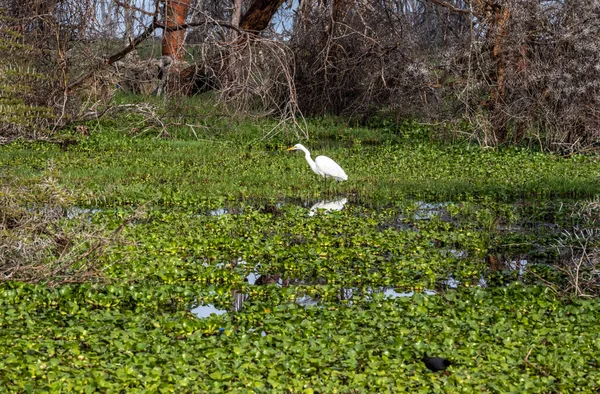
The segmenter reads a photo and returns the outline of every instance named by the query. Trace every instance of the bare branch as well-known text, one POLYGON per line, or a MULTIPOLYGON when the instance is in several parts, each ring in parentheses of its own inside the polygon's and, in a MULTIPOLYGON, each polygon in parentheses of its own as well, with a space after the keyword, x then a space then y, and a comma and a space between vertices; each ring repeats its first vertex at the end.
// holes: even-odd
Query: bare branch
POLYGON ((157 23, 153 23, 149 26, 127 46, 118 52, 104 59, 95 66, 90 69, 89 71, 67 86, 67 91, 70 91, 80 85, 94 75, 94 74, 107 65, 110 65, 123 58, 146 39, 157 29, 157 23))
POLYGON ((119 0, 113 0, 114 3, 123 8, 133 10, 145 15, 150 16, 154 16, 156 12, 151 12, 127 3, 125 3, 119 0))
POLYGON ((427 0, 437 5, 441 6, 450 10, 453 12, 458 13, 463 15, 467 15, 471 14, 471 11, 455 7, 455 6, 444 1, 440 0, 427 0))

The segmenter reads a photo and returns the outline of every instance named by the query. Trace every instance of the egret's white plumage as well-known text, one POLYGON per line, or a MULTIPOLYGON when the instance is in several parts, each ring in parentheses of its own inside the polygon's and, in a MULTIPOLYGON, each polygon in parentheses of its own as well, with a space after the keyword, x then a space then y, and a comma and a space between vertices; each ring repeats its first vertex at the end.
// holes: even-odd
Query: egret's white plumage
POLYGON ((313 171, 317 174, 325 178, 332 178, 338 181, 344 181, 348 179, 347 175, 341 167, 334 161, 328 157, 324 156, 319 156, 313 161, 308 150, 301 144, 297 144, 293 147, 288 149, 288 151, 293 150, 300 150, 304 152, 306 160, 313 171))

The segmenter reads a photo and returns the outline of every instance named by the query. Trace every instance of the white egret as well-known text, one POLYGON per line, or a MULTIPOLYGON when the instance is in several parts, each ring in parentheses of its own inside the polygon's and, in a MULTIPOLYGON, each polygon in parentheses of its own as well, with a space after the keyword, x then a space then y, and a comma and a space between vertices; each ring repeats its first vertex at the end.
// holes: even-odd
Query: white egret
POLYGON ((324 156, 317 156, 314 161, 312 159, 308 150, 301 144, 296 144, 296 145, 288 149, 288 151, 299 150, 303 151, 305 155, 306 160, 313 172, 325 178, 325 181, 328 177, 334 179, 337 181, 344 181, 348 179, 347 175, 341 167, 334 161, 328 157, 324 156))

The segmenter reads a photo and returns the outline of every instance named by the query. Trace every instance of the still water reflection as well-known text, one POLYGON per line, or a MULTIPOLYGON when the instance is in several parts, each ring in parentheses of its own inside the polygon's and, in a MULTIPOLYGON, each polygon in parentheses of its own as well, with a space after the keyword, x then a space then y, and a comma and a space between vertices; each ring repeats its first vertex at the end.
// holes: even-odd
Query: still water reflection
MULTIPOLYGON (((350 301, 351 305, 353 299, 365 297, 367 300, 372 298, 376 294, 383 294, 384 298, 391 299, 402 297, 412 297, 415 293, 414 291, 406 292, 398 292, 393 288, 369 288, 365 290, 360 290, 356 288, 341 288, 338 297, 339 302, 343 300, 350 301)), ((206 318, 212 315, 221 315, 228 312, 239 312, 242 308, 243 304, 248 300, 248 295, 234 290, 232 293, 232 306, 230 310, 218 309, 212 304, 200 305, 192 309, 191 312, 200 318, 206 318)), ((318 299, 307 295, 301 295, 295 299, 295 303, 304 307, 317 306, 322 302, 318 299)), ((248 282, 253 285, 260 276, 252 272, 248 277, 248 282)), ((422 294, 431 295, 436 295, 436 291, 425 289, 422 294)))
POLYGON ((226 310, 216 308, 213 304, 209 304, 207 305, 200 305, 190 310, 190 312, 197 316, 199 318, 205 318, 209 317, 214 314, 215 315, 221 315, 227 312, 226 310))
POLYGON ((309 212, 309 216, 314 216, 317 211, 322 210, 325 212, 334 211, 338 211, 342 210, 347 202, 347 198, 339 198, 341 199, 327 201, 323 200, 315 204, 310 208, 309 212))

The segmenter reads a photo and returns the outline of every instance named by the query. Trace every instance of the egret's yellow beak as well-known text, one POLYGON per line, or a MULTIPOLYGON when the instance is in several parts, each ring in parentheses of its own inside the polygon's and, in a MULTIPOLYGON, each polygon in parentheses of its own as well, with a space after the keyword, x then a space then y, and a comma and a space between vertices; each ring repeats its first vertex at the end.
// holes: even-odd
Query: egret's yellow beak
POLYGON ((287 151, 292 151, 298 149, 295 147, 290 147, 292 148, 288 148, 287 151))

